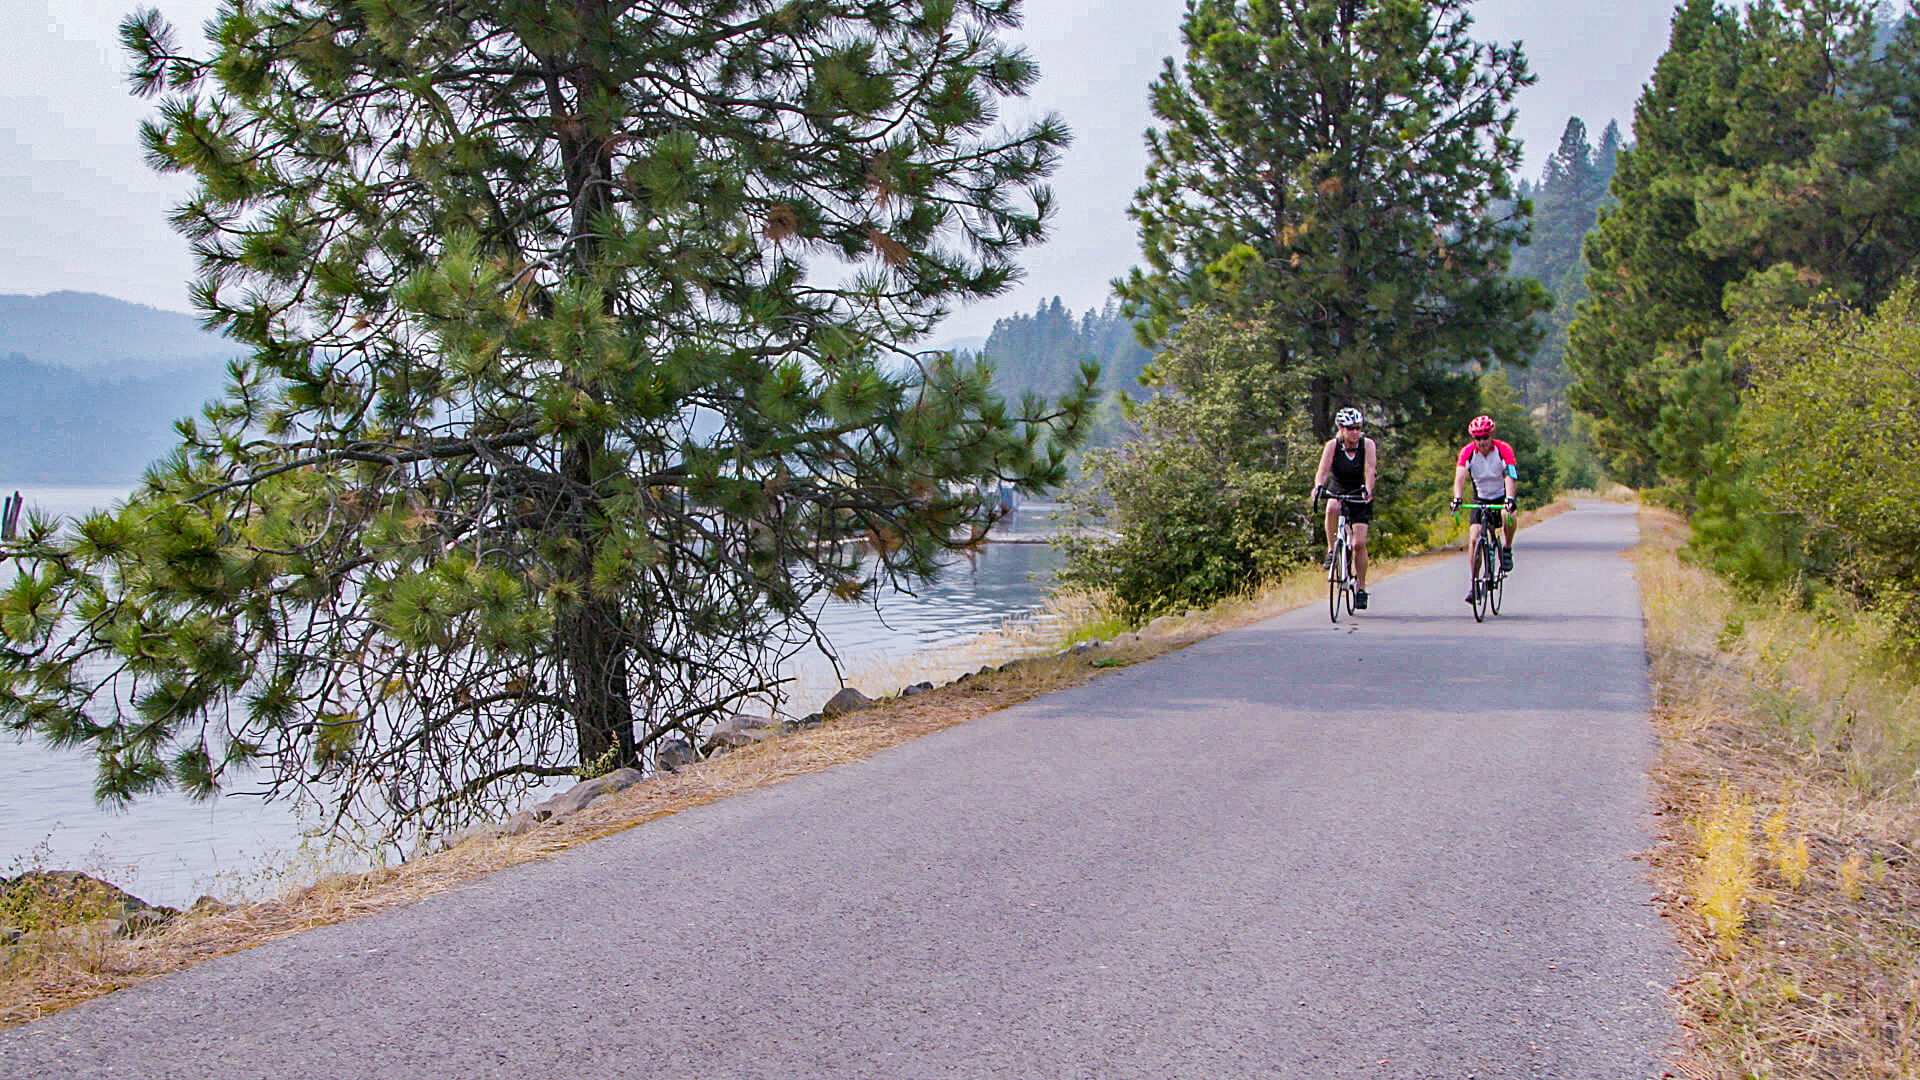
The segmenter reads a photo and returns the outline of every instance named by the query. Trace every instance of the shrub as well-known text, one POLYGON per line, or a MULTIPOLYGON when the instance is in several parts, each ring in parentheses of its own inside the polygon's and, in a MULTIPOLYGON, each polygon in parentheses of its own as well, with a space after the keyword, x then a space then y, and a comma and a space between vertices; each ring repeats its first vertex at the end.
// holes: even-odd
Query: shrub
POLYGON ((1307 499, 1319 447, 1307 437, 1305 376, 1281 369, 1281 349, 1266 318, 1239 319, 1197 309, 1148 372, 1155 394, 1130 410, 1140 438, 1124 445, 1088 453, 1085 481, 1067 497, 1078 527, 1066 542, 1065 582, 1111 592, 1124 618, 1137 623, 1165 611, 1205 606, 1249 588, 1310 557, 1316 548, 1307 499))

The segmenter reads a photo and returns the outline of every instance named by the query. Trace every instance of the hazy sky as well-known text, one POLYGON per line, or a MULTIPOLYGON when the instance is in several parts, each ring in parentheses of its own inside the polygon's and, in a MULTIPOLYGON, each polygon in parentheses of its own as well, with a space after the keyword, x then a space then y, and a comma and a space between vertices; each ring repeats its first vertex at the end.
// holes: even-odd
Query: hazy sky
MULTIPOLYGON (((136 131, 153 106, 126 93, 116 27, 130 0, 0 0, 0 41, 9 42, 9 64, 0 65, 0 294, 36 294, 65 289, 95 292, 171 310, 188 310, 186 283, 193 272, 185 242, 166 225, 167 212, 188 190, 183 179, 158 176, 145 166, 136 131)), ((1178 46, 1181 0, 1028 0, 1022 35, 1044 74, 1027 108, 1061 112, 1074 131, 1075 144, 1054 180, 1060 210, 1050 242, 1025 257, 1028 277, 1012 292, 956 313, 937 337, 985 336, 995 320, 1057 295, 1076 313, 1105 303, 1109 282, 1137 261, 1136 237, 1125 209, 1144 169, 1145 89, 1178 46)), ((1581 116, 1595 138, 1610 118, 1630 133, 1632 105, 1664 47, 1673 4, 1667 0, 1482 0, 1471 7, 1480 40, 1521 41, 1538 82, 1519 98, 1519 131, 1529 149, 1525 175, 1534 176, 1571 115, 1581 116)), ((217 9, 219 0, 155 0, 161 12, 189 36, 217 9)))

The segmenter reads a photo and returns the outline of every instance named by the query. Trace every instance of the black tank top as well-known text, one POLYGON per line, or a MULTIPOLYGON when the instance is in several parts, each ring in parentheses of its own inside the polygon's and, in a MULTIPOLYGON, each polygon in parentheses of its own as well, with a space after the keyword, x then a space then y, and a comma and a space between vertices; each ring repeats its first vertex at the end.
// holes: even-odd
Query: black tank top
POLYGON ((1330 469, 1332 483, 1328 486, 1337 494, 1357 491, 1364 486, 1365 470, 1364 466, 1366 443, 1364 438, 1350 450, 1341 442, 1336 439, 1330 469))

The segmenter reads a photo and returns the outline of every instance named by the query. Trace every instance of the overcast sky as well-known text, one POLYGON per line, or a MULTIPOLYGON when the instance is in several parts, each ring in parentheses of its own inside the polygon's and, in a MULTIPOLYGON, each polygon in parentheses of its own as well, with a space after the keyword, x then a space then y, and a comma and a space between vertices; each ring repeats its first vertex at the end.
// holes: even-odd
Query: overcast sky
MULTIPOLYGON (((188 311, 186 284, 193 272, 185 242, 166 225, 167 212, 188 190, 184 180, 157 176, 144 165, 136 130, 152 106, 126 93, 116 28, 130 0, 0 0, 0 41, 9 42, 9 63, 0 66, 0 294, 30 294, 76 289, 173 310, 188 311)), ((1181 0, 1027 0, 1023 38, 1043 70, 1031 107, 1062 113, 1074 131, 1075 144, 1054 180, 1060 210, 1050 241, 1026 256, 1027 277, 1014 291, 956 313, 937 338, 984 336, 998 317, 1026 311, 1056 294, 1076 313, 1105 303, 1109 281, 1137 262, 1136 236, 1124 212, 1145 165, 1146 87, 1178 45, 1181 0)), ((1482 0, 1471 7, 1479 40, 1521 41, 1538 82, 1519 96, 1519 132, 1526 143, 1528 177, 1554 148, 1569 115, 1584 119, 1595 139, 1610 118, 1630 134, 1632 105, 1664 47, 1673 4, 1667 0, 1482 0)), ((186 34, 196 34, 219 0, 157 0, 156 6, 186 34)))

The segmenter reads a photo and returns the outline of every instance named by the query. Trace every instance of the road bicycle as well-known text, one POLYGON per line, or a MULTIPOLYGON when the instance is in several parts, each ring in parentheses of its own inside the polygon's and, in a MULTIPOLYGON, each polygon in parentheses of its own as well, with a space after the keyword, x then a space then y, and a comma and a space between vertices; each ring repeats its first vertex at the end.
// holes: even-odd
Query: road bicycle
MULTIPOLYGON (((1470 583, 1473 612, 1476 622, 1483 622, 1489 613, 1499 615, 1506 573, 1501 568, 1499 545, 1496 538, 1499 528, 1494 524, 1482 524, 1478 543, 1470 555, 1470 583)), ((1459 510, 1497 510, 1503 513, 1509 512, 1505 502, 1488 503, 1461 503, 1459 510)), ((1454 517, 1458 520, 1458 509, 1454 517)))
MULTIPOLYGON (((1328 593, 1328 607, 1330 619, 1337 623, 1343 607, 1348 615, 1354 614, 1356 585, 1352 562, 1352 553, 1350 523, 1346 513, 1347 500, 1323 490, 1318 493, 1321 498, 1338 499, 1340 506, 1337 527, 1327 563, 1328 593)), ((1315 517, 1319 520, 1319 502, 1317 498, 1315 505, 1315 517)))

